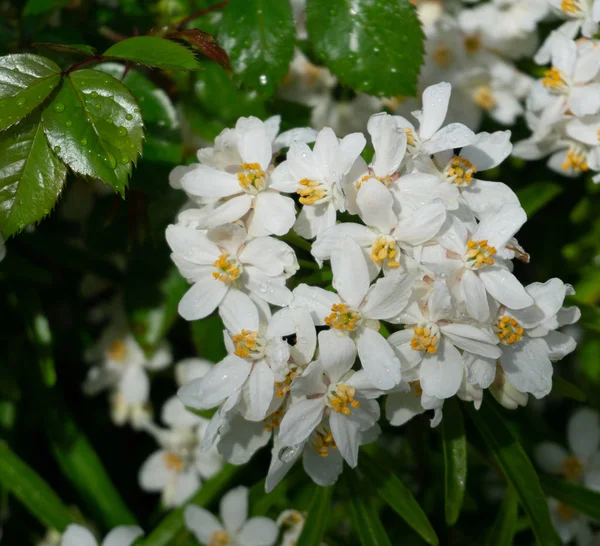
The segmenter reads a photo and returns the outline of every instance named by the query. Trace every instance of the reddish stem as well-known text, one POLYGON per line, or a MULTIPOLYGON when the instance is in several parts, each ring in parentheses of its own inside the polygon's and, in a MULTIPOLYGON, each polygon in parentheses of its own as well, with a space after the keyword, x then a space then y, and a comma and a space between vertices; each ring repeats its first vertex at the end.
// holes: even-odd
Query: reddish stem
POLYGON ((183 27, 188 23, 211 12, 219 10, 223 8, 228 4, 230 0, 224 0, 216 4, 209 6, 191 14, 183 19, 177 23, 177 28, 181 29, 183 27))

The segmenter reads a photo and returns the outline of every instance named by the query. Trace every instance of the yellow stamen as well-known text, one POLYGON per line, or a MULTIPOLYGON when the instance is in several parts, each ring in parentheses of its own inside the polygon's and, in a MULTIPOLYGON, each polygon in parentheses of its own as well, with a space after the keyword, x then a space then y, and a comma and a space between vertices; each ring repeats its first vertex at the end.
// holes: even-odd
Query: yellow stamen
POLYGON ((466 259, 467 263, 474 269, 479 269, 483 267, 492 265, 496 262, 491 256, 495 255, 496 251, 495 247, 489 245, 487 240, 476 241, 470 240, 467 242, 466 259))
POLYGON ((166 453, 163 457, 166 468, 170 470, 174 471, 178 473, 182 472, 184 466, 184 462, 182 458, 178 455, 173 453, 166 453))
POLYGON ((416 380, 418 381, 410 382, 409 384, 411 387, 413 395, 415 398, 419 398, 423 395, 423 390, 421 386, 420 381, 416 380))
POLYGON ((265 185, 265 174, 259 163, 244 163, 240 166, 241 170, 236 174, 241 187, 246 191, 255 192, 262 190, 265 185))
POLYGON ((570 169, 576 172, 585 172, 589 170, 589 167, 586 160, 585 154, 581 153, 578 149, 572 147, 567 151, 567 155, 565 160, 561 166, 565 171, 570 169))
POLYGON ((553 91, 558 92, 565 88, 567 85, 566 81, 562 73, 559 69, 553 67, 544 73, 544 77, 542 81, 543 86, 549 88, 553 91))
POLYGON ((349 332, 355 330, 361 317, 359 312, 348 307, 346 304, 341 303, 339 304, 334 304, 331 309, 332 313, 323 319, 325 323, 329 327, 349 332))
POLYGON ((259 342, 259 337, 258 332, 255 332, 246 330, 242 330, 242 332, 233 336, 232 341, 235 347, 234 354, 243 358, 254 358, 259 357, 262 353, 262 348, 259 342))
POLYGON ((474 96, 474 100, 477 105, 481 108, 487 111, 491 110, 497 103, 497 102, 489 85, 480 85, 475 91, 474 96))
POLYGON ((122 340, 114 340, 107 349, 107 353, 110 359, 117 362, 122 363, 124 362, 127 354, 127 347, 126 343, 122 340))
POLYGON ((337 449, 337 446, 333 438, 331 431, 324 431, 322 432, 317 432, 312 442, 313 447, 319 456, 323 457, 327 457, 329 454, 329 449, 337 449))
POLYGON ((291 369, 287 374, 283 382, 275 382, 274 385, 276 389, 275 393, 278 398, 282 398, 289 393, 291 386, 292 381, 301 374, 300 369, 291 369))
POLYGON ((263 429, 269 432, 274 430, 279 429, 282 418, 283 420, 284 413, 283 409, 279 409, 266 417, 263 421, 265 424, 263 429))
POLYGON ((443 68, 447 68, 450 64, 452 60, 452 53, 449 47, 443 44, 442 44, 432 52, 432 59, 439 67, 443 68))
POLYGON ((207 546, 226 546, 232 544, 232 542, 228 534, 225 530, 220 530, 212 533, 210 540, 207 546))
POLYGON ((302 179, 299 183, 302 187, 295 192, 300 196, 299 202, 304 205, 313 205, 328 196, 324 185, 317 181, 302 179))
POLYGON ((400 105, 404 103, 407 99, 406 97, 401 95, 397 95, 397 96, 389 98, 382 98, 381 101, 384 106, 385 107, 394 112, 400 105))
POLYGON ((229 258, 229 253, 222 253, 219 257, 213 264, 213 265, 218 271, 213 272, 213 279, 223 281, 221 282, 229 283, 237 279, 241 273, 239 266, 235 260, 229 258))
POLYGON ((355 388, 351 386, 339 383, 329 397, 329 404, 335 411, 343 414, 344 415, 351 415, 351 410, 349 406, 355 408, 359 408, 360 404, 354 397, 356 393, 355 388))
POLYGON ((414 146, 415 142, 415 140, 412 129, 408 128, 405 128, 404 130, 406 134, 407 138, 407 145, 410 146, 414 146))
POLYGON ((578 457, 572 455, 570 456, 566 456, 561 463, 560 472, 567 480, 573 481, 577 481, 582 477, 584 469, 582 464, 578 457))
POLYGON ((418 326, 413 328, 414 336, 411 340, 411 349, 417 351, 425 351, 428 353, 433 354, 437 353, 437 347, 439 343, 439 333, 433 331, 432 327, 428 325, 424 326, 418 326))
POLYGON ((582 10, 579 4, 579 0, 562 0, 561 5, 561 10, 566 13, 575 14, 579 13, 582 10))
POLYGON ((510 345, 519 341, 522 337, 524 330, 513 317, 503 316, 497 322, 495 326, 496 332, 500 340, 506 344, 510 345))
POLYGON ((448 177, 449 181, 457 185, 469 185, 472 181, 473 173, 474 175, 477 171, 476 167, 469 161, 461 156, 456 156, 450 160, 443 173, 448 177))
POLYGON ((479 36, 475 35, 471 35, 464 38, 464 46, 467 53, 472 54, 477 52, 481 47, 481 40, 479 36))
POLYGON ((577 516, 577 511, 569 506, 562 502, 559 502, 556 508, 556 512, 560 519, 564 521, 569 521, 573 519, 577 516))
POLYGON ((387 259, 387 265, 391 268, 395 269, 400 267, 400 263, 397 261, 398 257, 398 253, 397 246, 395 241, 384 236, 381 236, 372 243, 370 257, 375 264, 382 265, 387 259))

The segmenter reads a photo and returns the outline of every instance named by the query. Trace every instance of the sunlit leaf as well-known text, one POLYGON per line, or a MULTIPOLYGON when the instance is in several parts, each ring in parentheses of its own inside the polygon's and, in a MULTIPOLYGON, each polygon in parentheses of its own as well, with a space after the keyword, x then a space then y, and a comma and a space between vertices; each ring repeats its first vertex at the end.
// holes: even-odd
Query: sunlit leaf
POLYGON ((448 399, 444 405, 444 417, 442 423, 442 432, 445 469, 445 507, 446 521, 450 526, 455 524, 460 514, 464 497, 467 475, 467 445, 462 414, 456 399, 448 399))
POLYGON ((541 209, 553 199, 562 192, 562 187, 556 183, 548 182, 535 182, 520 189, 516 192, 521 204, 521 205, 529 217, 541 209))

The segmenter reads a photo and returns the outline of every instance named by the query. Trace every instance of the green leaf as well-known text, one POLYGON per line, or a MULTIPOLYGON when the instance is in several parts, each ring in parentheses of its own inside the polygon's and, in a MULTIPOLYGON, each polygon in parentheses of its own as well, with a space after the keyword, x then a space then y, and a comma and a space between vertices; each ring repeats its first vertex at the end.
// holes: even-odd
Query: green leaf
POLYGON ((372 95, 392 97, 399 95, 415 96, 417 89, 417 80, 423 57, 423 34, 415 8, 409 0, 330 0, 326 2, 319 0, 307 0, 307 30, 316 53, 342 83, 372 95))
POLYGON ((409 526, 413 529, 429 544, 434 546, 438 545, 439 541, 433 528, 422 508, 405 485, 379 456, 376 460, 364 452, 360 452, 361 462, 360 469, 376 490, 380 497, 406 521, 409 526))
POLYGON ((16 126, 0 134, 0 231, 5 239, 17 233, 30 224, 40 221, 52 210, 63 188, 66 178, 66 169, 62 162, 51 151, 40 121, 40 115, 36 113, 16 126))
POLYGON ((458 519, 462 507, 465 491, 467 475, 467 444, 462 413, 456 399, 448 399, 444 406, 444 417, 442 423, 442 432, 445 469, 445 513, 447 525, 454 525, 458 519))
POLYGON ((9 491, 25 505, 27 509, 47 527, 63 531, 73 520, 63 503, 52 489, 34 470, 9 449, 6 443, 0 441, 0 484, 9 491))
POLYGON ((216 62, 226 69, 230 69, 230 60, 225 50, 220 46, 212 35, 199 29, 185 29, 169 35, 168 36, 169 39, 175 39, 184 41, 188 43, 195 49, 208 58, 216 62))
POLYGON ((359 538, 362 546, 393 546, 379 517, 374 505, 374 499, 369 493, 369 488, 366 482, 359 481, 357 475, 349 472, 344 475, 344 482, 348 490, 348 495, 351 519, 356 534, 359 538))
POLYGON ((23 16, 32 16, 39 15, 60 9, 66 6, 69 2, 69 0, 28 0, 23 10, 23 16))
POLYGON ((46 100, 53 90, 58 84, 62 77, 60 67, 51 60, 41 56, 30 54, 17 54, 0 57, 0 131, 4 130, 18 122, 46 100))
POLYGON ((515 489, 525 510, 531 521, 531 527, 539 543, 545 546, 558 546, 562 544, 551 521, 546 497, 541 487, 538 476, 530 460, 521 445, 511 431, 506 425, 502 417, 487 398, 477 412, 471 404, 465 404, 469 416, 472 420, 497 461, 507 480, 515 489))
POLYGON ((75 172, 86 177, 99 178, 123 195, 132 167, 142 149, 143 131, 142 115, 134 97, 124 85, 110 75, 94 70, 80 70, 71 73, 64 78, 60 88, 44 112, 42 119, 44 130, 54 152, 75 172))
POLYGON ((191 322, 192 340, 197 353, 201 357, 216 363, 222 359, 228 354, 224 344, 222 332, 223 332, 223 325, 221 320, 218 315, 214 314, 206 318, 191 322))
POLYGON ((104 56, 130 61, 148 66, 167 69, 197 70, 199 65, 192 51, 185 46, 169 40, 155 36, 139 36, 120 41, 112 46, 104 52, 104 56))
POLYGON ((579 325, 595 332, 600 332, 600 308, 592 304, 584 302, 569 295, 565 301, 565 305, 576 305, 581 310, 581 319, 578 321, 579 325))
POLYGON ((508 485, 506 489, 502 503, 498 514, 490 529, 486 539, 485 546, 512 546, 514 534, 516 533, 518 513, 518 495, 512 486, 508 485))
POLYGON ((308 515, 300 536, 298 539, 298 544, 309 546, 320 546, 330 518, 333 487, 326 487, 314 486, 314 492, 312 500, 308 509, 308 515))
POLYGON ((50 50, 73 55, 81 55, 89 57, 95 56, 96 52, 95 48, 84 44, 62 44, 56 43, 43 42, 31 44, 33 47, 40 48, 50 49, 50 50))
POLYGON ((600 522, 600 493, 586 488, 582 485, 570 482, 550 476, 543 475, 539 477, 544 491, 550 496, 577 510, 599 522, 600 522))
POLYGON ((233 71, 245 84, 267 94, 273 94, 276 85, 287 72, 294 53, 295 30, 291 6, 288 1, 274 0, 231 0, 224 10, 218 36, 219 41, 230 57, 233 71))
POLYGON ((552 389, 550 395, 556 397, 569 398, 581 402, 585 402, 587 398, 584 392, 577 386, 567 381, 559 376, 555 375, 552 379, 552 389))
POLYGON ((562 186, 551 182, 534 182, 533 184, 529 184, 525 187, 518 190, 516 193, 520 201, 521 205, 529 217, 541 209, 562 192, 562 186))
POLYGON ((172 544, 174 539, 184 527, 184 522, 183 515, 186 505, 193 504, 202 507, 207 505, 224 491, 236 473, 244 467, 226 464, 221 472, 209 480, 203 482, 201 489, 194 495, 188 503, 170 512, 149 535, 146 539, 141 542, 140 546, 168 546, 172 544))

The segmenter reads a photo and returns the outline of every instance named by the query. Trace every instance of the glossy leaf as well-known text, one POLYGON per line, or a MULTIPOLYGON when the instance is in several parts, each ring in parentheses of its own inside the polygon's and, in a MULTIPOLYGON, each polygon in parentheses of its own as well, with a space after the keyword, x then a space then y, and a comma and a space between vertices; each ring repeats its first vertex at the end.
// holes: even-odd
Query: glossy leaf
POLYGON ((535 182, 520 189, 516 192, 521 204, 521 205, 529 217, 548 204, 553 199, 562 192, 562 187, 556 183, 548 182, 535 182))
POLYGON ((195 49, 206 57, 216 62, 226 69, 230 69, 230 61, 226 51, 218 44, 216 39, 210 34, 199 29, 185 29, 169 35, 168 38, 185 41, 195 49))
POLYGON ((121 83, 110 75, 94 70, 83 69, 73 72, 64 78, 60 88, 44 112, 42 118, 44 130, 54 152, 75 172, 86 177, 99 178, 123 195, 134 162, 142 151, 143 129, 141 112, 131 92, 121 83))
POLYGON ((360 469, 375 489, 381 498, 402 517, 407 524, 412 528, 429 544, 435 546, 440 543, 435 532, 425 513, 410 491, 399 478, 380 458, 375 459, 362 451, 360 469))
POLYGON ((423 33, 414 7, 409 0, 355 0, 351 2, 347 0, 307 0, 307 29, 316 53, 340 80, 344 84, 373 95, 392 97, 400 95, 415 95, 418 76, 423 57, 423 33))
POLYGON ((574 483, 551 476, 544 475, 540 477, 543 488, 548 495, 554 498, 592 518, 600 523, 600 492, 590 490, 582 485, 574 483))
POLYGON ((314 486, 314 494, 308 510, 308 516, 306 520, 301 534, 298 539, 298 544, 309 546, 321 546, 330 517, 333 487, 326 487, 314 486))
POLYGON ((6 443, 0 441, 0 485, 8 490, 25 505, 27 509, 47 527, 63 531, 73 520, 64 504, 50 486, 28 465, 9 449, 6 443))
POLYGON ((116 43, 104 52, 104 56, 111 57, 162 69, 198 70, 199 65, 192 51, 185 46, 169 40, 155 36, 140 36, 126 39, 116 43))
POLYGON ((569 398, 581 402, 585 402, 587 398, 584 392, 577 386, 556 375, 552 379, 552 387, 551 396, 569 398))
POLYGON ((266 94, 272 94, 276 85, 286 74, 294 53, 295 30, 291 6, 288 1, 274 0, 231 0, 224 10, 218 36, 219 42, 229 54, 233 71, 246 85, 260 90, 266 94))
POLYGON ((216 363, 222 359, 228 354, 224 344, 222 332, 223 328, 222 322, 218 315, 212 315, 204 319, 191 322, 192 340, 197 353, 201 357, 216 363))
POLYGON ((38 222, 52 210, 64 186, 66 178, 66 168, 51 150, 40 122, 40 115, 37 112, 21 123, 0 134, 0 231, 5 238, 17 233, 30 224, 38 222))
POLYGON ((485 546, 513 546, 513 538, 517 530, 518 508, 518 495, 512 486, 508 485, 503 498, 500 510, 489 531, 486 539, 485 546))
POLYGON ((65 53, 73 55, 80 55, 88 57, 94 57, 97 51, 91 46, 83 44, 66 44, 43 42, 31 44, 34 47, 48 49, 62 53, 65 53))
POLYGON ((61 80, 61 68, 51 60, 41 56, 30 54, 18 54, 0 57, 0 131, 4 130, 18 122, 45 101, 61 80))
POLYGON ((444 417, 442 421, 442 432, 445 469, 445 513, 447 525, 454 525, 458 519, 462 508, 467 478, 467 444, 462 413, 456 399, 448 399, 444 405, 444 417))
POLYGON ((521 445, 511 431, 506 425, 502 417, 487 398, 478 412, 471 404, 465 404, 468 413, 503 472, 508 482, 514 487, 525 510, 531 521, 531 527, 539 543, 545 546, 558 546, 562 543, 555 530, 551 521, 546 497, 541 487, 538 476, 530 460, 521 445))

